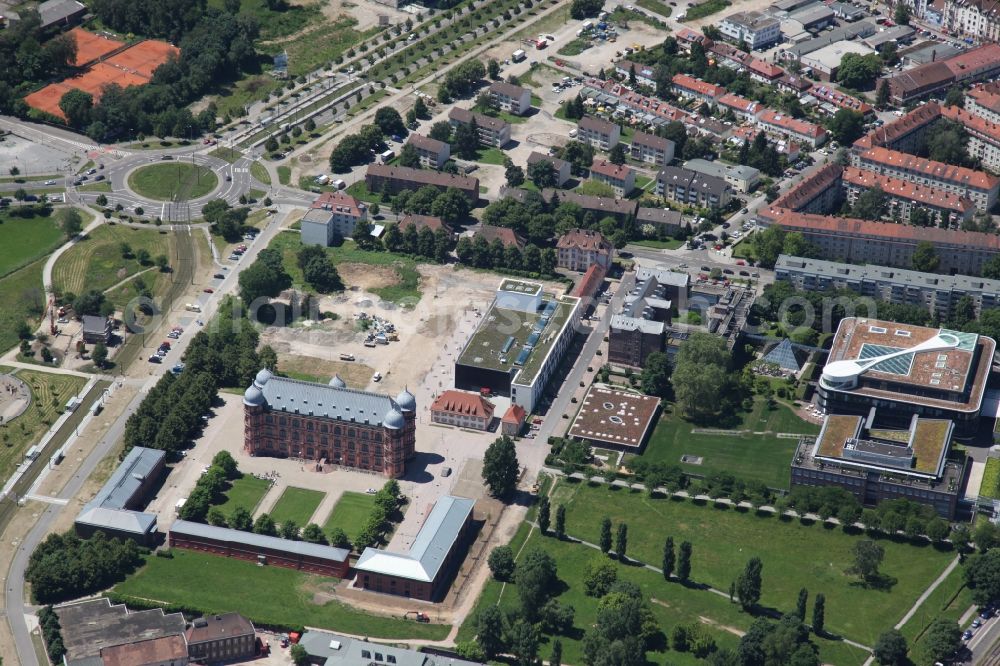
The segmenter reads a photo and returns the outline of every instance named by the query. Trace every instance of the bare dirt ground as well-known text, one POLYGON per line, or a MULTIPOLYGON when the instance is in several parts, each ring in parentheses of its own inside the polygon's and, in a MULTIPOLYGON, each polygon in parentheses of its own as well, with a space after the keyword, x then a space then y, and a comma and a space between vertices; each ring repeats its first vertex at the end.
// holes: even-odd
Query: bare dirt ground
POLYGON ((345 283, 355 286, 364 291, 392 286, 399 283, 399 275, 392 266, 375 266, 366 264, 348 263, 338 264, 337 269, 345 283))
POLYGON ((362 31, 377 25, 379 16, 383 15, 388 17, 390 24, 404 22, 408 17, 417 20, 408 13, 371 0, 327 0, 323 3, 322 10, 324 16, 331 20, 335 20, 344 15, 350 16, 358 21, 357 30, 362 31))

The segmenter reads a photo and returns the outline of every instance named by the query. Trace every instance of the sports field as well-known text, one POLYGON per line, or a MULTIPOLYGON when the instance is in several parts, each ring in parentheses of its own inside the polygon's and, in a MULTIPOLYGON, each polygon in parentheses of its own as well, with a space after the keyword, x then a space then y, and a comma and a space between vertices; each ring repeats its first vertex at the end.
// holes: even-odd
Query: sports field
POLYGON ((322 527, 326 535, 335 528, 341 528, 347 535, 353 541, 366 523, 375 505, 374 495, 347 491, 341 496, 330 515, 322 527))
POLYGON ((47 255, 58 247, 64 237, 53 216, 16 217, 6 212, 0 212, 0 277, 5 276, 37 259, 47 255))
POLYGON ((269 481, 246 475, 240 478, 233 481, 231 487, 225 494, 226 500, 217 506, 227 518, 237 506, 243 506, 252 514, 271 485, 269 481))
POLYGON ((209 614, 238 611, 256 624, 303 625, 376 638, 442 640, 448 633, 451 626, 419 623, 394 617, 375 616, 332 600, 337 579, 307 574, 295 570, 271 566, 260 567, 255 563, 173 548, 173 558, 148 557, 146 565, 130 578, 114 588, 114 592, 169 604, 177 604, 209 614))
POLYGON ((687 472, 706 476, 719 472, 729 472, 741 478, 759 480, 774 488, 787 489, 790 481, 789 466, 797 444, 797 437, 777 437, 778 433, 816 434, 820 431, 818 426, 798 418, 791 409, 781 404, 771 411, 763 399, 757 399, 751 412, 740 412, 738 422, 719 432, 698 432, 699 428, 675 415, 672 404, 665 403, 662 415, 642 455, 644 459, 680 466, 687 472), (701 464, 681 463, 681 457, 686 455, 702 457, 701 464))
POLYGON ((292 519, 299 527, 305 526, 325 496, 324 492, 294 487, 288 487, 284 491, 272 509, 270 515, 275 522, 280 524, 292 519))
POLYGON ((554 491, 552 503, 567 505, 567 534, 597 543, 602 515, 610 517, 615 524, 623 521, 629 524, 629 555, 657 566, 661 560, 664 537, 672 535, 677 543, 687 540, 693 544, 692 579, 725 591, 752 556, 760 556, 764 565, 762 605, 783 612, 793 610, 799 590, 806 587, 812 596, 821 591, 826 595, 826 629, 872 646, 880 633, 899 620, 927 587, 942 572, 955 554, 933 548, 885 539, 878 540, 886 551, 881 572, 895 581, 882 589, 869 589, 860 585, 857 577, 845 572, 853 563, 851 548, 860 537, 847 534, 842 529, 792 520, 783 521, 771 516, 664 498, 650 499, 647 494, 599 486, 561 482, 554 491))
POLYGON ((178 161, 170 161, 140 167, 129 175, 128 186, 139 195, 153 199, 167 201, 196 199, 206 195, 218 186, 218 178, 212 170, 202 166, 178 161))
POLYGON ((0 311, 4 316, 0 317, 0 351, 6 351, 18 344, 17 330, 20 323, 29 320, 33 329, 44 313, 45 299, 42 282, 42 271, 46 259, 40 259, 0 279, 0 311))

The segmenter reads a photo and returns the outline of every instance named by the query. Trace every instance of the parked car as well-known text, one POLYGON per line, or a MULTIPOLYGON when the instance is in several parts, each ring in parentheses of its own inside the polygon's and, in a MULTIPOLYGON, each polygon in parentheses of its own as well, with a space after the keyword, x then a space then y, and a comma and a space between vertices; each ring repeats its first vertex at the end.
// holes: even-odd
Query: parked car
POLYGON ((213 278, 218 279, 225 279, 225 275, 222 273, 215 273, 213 276, 213 278))
POLYGON ((204 288, 202 292, 210 294, 214 293, 214 289, 210 288, 204 288))
POLYGON ((161 357, 160 357, 156 355, 153 355, 149 357, 148 362, 153 363, 160 363, 162 362, 161 357))

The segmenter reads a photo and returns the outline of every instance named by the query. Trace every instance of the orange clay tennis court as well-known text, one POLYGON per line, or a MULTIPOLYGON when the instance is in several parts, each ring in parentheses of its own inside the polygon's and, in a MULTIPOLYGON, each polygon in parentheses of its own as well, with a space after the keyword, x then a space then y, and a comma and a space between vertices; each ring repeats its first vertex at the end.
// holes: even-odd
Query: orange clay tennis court
POLYGON ((80 75, 47 86, 25 97, 26 103, 31 107, 66 120, 58 104, 63 95, 71 89, 78 89, 89 93, 93 96, 95 103, 99 100, 105 86, 111 84, 116 84, 122 88, 148 84, 154 70, 172 55, 179 54, 179 49, 167 43, 153 40, 138 43, 111 57, 88 68, 80 75))
POLYGON ((73 28, 67 33, 75 39, 77 50, 74 66, 81 67, 119 48, 125 46, 125 42, 107 38, 80 28, 73 28))

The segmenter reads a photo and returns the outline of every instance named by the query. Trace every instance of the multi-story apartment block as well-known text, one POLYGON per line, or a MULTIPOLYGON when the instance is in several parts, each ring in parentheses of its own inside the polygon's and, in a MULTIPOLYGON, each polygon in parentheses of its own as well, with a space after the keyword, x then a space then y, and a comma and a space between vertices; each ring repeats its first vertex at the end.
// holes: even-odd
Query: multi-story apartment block
POLYGON ((630 147, 630 156, 636 160, 660 166, 664 166, 672 161, 674 157, 675 145, 671 140, 641 131, 635 131, 630 147))
POLYGON ((978 41, 1000 41, 1000 4, 993 0, 944 0, 942 16, 943 27, 949 30, 952 34, 962 37, 968 37, 978 41))
POLYGON ((980 171, 951 165, 880 147, 875 147, 860 153, 852 153, 852 165, 917 184, 929 186, 966 197, 973 201, 977 209, 987 211, 993 207, 1000 191, 1000 179, 980 171))
POLYGON ((635 172, 629 167, 625 165, 618 165, 602 159, 592 164, 590 171, 591 179, 598 182, 604 183, 612 187, 617 197, 623 197, 627 195, 634 189, 635 181, 635 172))
POLYGON ((732 187, 724 180, 717 177, 704 175, 689 169, 668 166, 659 172, 657 176, 655 193, 669 200, 691 206, 709 208, 718 208, 725 207, 729 202, 732 196, 732 187))
POLYGON ((415 133, 411 133, 408 138, 406 143, 413 146, 416 150, 422 166, 435 169, 441 169, 450 157, 450 146, 447 142, 441 141, 415 133))
POLYGON ((966 150, 970 157, 978 159, 981 165, 995 173, 1000 172, 1000 122, 990 120, 970 113, 958 107, 944 107, 942 111, 942 116, 963 126, 968 137, 966 150))
POLYGON ((672 79, 673 89, 675 93, 681 96, 695 98, 706 102, 713 103, 725 94, 726 90, 724 87, 708 83, 685 74, 676 74, 672 79))
POLYGON ((323 193, 313 203, 310 209, 301 219, 301 244, 328 246, 333 245, 337 240, 352 236, 358 221, 367 221, 367 206, 355 198, 341 191, 323 193))
POLYGON ((621 131, 618 124, 588 115, 584 115, 578 122, 578 140, 600 150, 609 151, 620 142, 621 131))
POLYGON ((945 191, 929 186, 914 183, 852 167, 845 167, 841 180, 847 201, 853 205, 861 194, 876 187, 885 194, 887 203, 884 217, 909 222, 914 209, 925 210, 936 227, 958 227, 961 222, 972 219, 976 209, 974 203, 969 199, 959 194, 945 191))
POLYGON ((693 159, 684 163, 683 167, 705 175, 721 178, 739 192, 748 193, 756 187, 760 180, 760 171, 752 166, 726 164, 721 162, 698 159, 693 159))
POLYGON ((453 107, 450 111, 448 116, 450 124, 454 127, 475 123, 480 144, 500 148, 506 146, 510 141, 511 126, 506 121, 470 111, 459 107, 453 107))
POLYGON ((926 143, 926 137, 935 124, 939 122, 941 115, 941 107, 935 102, 929 102, 915 108, 910 112, 856 140, 852 146, 853 152, 860 152, 875 147, 880 147, 908 153, 916 152, 918 148, 926 143))
POLYGON ((1000 123, 1000 83, 993 82, 984 84, 978 84, 966 92, 964 108, 971 113, 993 123, 1000 123))
POLYGON ((781 37, 780 21, 759 11, 746 11, 734 13, 724 18, 718 25, 719 30, 728 38, 737 43, 744 42, 754 50, 763 49, 779 42, 781 37))
POLYGON ((597 264, 606 269, 610 266, 613 251, 613 247, 599 231, 580 229, 571 229, 557 240, 557 266, 570 271, 583 272, 589 269, 592 265, 597 264))
POLYGON ((672 312, 685 310, 690 286, 690 277, 687 273, 641 268, 636 272, 636 283, 631 293, 627 295, 620 312, 612 314, 609 333, 608 361, 641 368, 650 353, 663 351, 666 343, 667 330, 671 321, 672 312))
POLYGON ((404 190, 416 190, 429 185, 437 188, 443 191, 452 187, 458 189, 473 204, 479 200, 479 182, 477 178, 450 174, 436 171, 378 164, 370 164, 367 169, 365 178, 366 186, 370 192, 380 192, 385 190, 390 196, 404 190))
POLYGON ((300 458, 380 473, 392 479, 404 475, 406 462, 414 456, 416 401, 414 396, 405 389, 394 399, 381 394, 349 389, 337 375, 327 384, 302 381, 275 376, 262 369, 244 395, 244 449, 250 455, 300 458))
POLYGON ((571 165, 568 161, 534 151, 529 156, 527 160, 527 165, 529 169, 535 164, 541 162, 547 162, 551 164, 556 178, 555 183, 556 187, 562 187, 571 176, 571 165))
POLYGON ((823 214, 833 210, 840 202, 842 198, 840 183, 843 168, 838 165, 831 163, 823 166, 807 178, 801 181, 782 195, 771 204, 772 209, 787 209, 796 212, 823 214))
POLYGON ((996 77, 1000 72, 1000 44, 989 43, 941 60, 934 60, 906 71, 899 72, 886 79, 889 83, 890 101, 897 105, 903 105, 920 98, 944 91, 956 84, 968 85, 996 77))
POLYGON ((815 149, 820 146, 826 141, 827 133, 825 129, 810 122, 794 118, 789 115, 774 111, 770 109, 764 109, 757 116, 757 125, 767 133, 785 138, 796 142, 803 143, 815 149))
POLYGON ((649 65, 635 63, 625 59, 621 59, 615 65, 615 73, 628 80, 634 72, 637 84, 649 87, 655 87, 655 69, 649 65))
POLYGON ((492 83, 488 89, 491 100, 503 111, 507 111, 515 115, 525 115, 531 110, 531 93, 529 89, 503 81, 497 81, 492 83))
POLYGON ((977 316, 983 311, 1000 306, 1000 281, 965 275, 943 275, 877 265, 855 265, 832 261, 780 255, 774 268, 776 279, 788 281, 798 289, 805 291, 829 291, 849 289, 863 296, 900 305, 913 305, 925 308, 940 321, 950 320, 959 301, 966 296, 972 300, 977 316))

